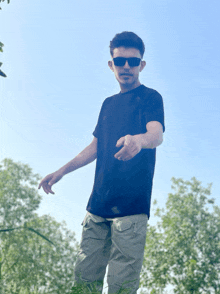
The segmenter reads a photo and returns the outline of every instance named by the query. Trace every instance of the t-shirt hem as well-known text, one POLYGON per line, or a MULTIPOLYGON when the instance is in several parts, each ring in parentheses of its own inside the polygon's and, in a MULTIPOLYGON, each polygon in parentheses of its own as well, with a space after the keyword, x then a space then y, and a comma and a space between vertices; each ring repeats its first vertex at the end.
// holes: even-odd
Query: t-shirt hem
POLYGON ((142 214, 146 214, 148 216, 148 220, 150 218, 150 214, 146 212, 142 211, 144 212, 137 212, 139 213, 135 212, 137 213, 133 212, 135 213, 126 214, 126 213, 114 215, 109 215, 103 214, 105 215, 96 212, 96 211, 91 210, 93 209, 86 208, 86 212, 87 211, 97 216, 99 216, 103 218, 115 218, 128 216, 142 214))

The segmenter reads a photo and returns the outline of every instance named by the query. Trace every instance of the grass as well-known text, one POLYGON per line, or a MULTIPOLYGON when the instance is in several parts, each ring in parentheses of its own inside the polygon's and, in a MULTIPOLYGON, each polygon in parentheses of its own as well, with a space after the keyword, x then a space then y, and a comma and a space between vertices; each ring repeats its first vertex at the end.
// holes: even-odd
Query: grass
MULTIPOLYGON (((84 283, 82 284, 78 284, 74 286, 69 294, 101 294, 102 292, 102 286, 103 286, 102 282, 95 282, 91 284, 84 283)), ((121 288, 120 290, 113 294, 130 294, 130 289, 121 288)))

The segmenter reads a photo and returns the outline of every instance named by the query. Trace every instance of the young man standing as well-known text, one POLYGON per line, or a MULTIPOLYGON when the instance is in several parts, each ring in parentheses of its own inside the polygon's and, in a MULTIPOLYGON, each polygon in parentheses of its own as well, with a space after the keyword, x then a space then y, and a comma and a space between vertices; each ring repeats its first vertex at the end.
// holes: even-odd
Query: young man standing
POLYGON ((121 89, 119 93, 104 100, 96 127, 93 133, 94 139, 82 152, 71 161, 57 171, 45 177, 38 186, 42 186, 45 192, 55 194, 50 188, 66 174, 79 168, 97 159, 94 186, 87 205, 87 213, 82 224, 83 228, 81 243, 75 270, 75 284, 86 283, 89 288, 94 283, 98 285, 101 294, 107 264, 109 266, 107 278, 109 289, 109 294, 117 293, 120 289, 127 289, 129 294, 137 293, 139 286, 140 273, 143 261, 145 243, 146 239, 147 224, 150 214, 150 208, 152 185, 154 172, 156 149, 163 141, 164 121, 163 101, 161 95, 156 91, 141 84, 139 80, 139 74, 147 64, 142 60, 145 49, 143 41, 135 34, 131 32, 123 32, 116 35, 110 43, 110 51, 112 60, 108 62, 108 67, 113 71, 121 89))

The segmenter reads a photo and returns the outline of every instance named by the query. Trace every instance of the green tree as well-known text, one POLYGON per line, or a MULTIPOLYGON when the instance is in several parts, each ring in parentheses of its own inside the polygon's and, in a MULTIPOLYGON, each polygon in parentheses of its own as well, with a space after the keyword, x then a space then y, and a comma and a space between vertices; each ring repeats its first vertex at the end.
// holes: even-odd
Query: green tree
MULTIPOLYGON (((4 45, 1 41, 0 43, 0 52, 3 52, 3 47, 4 45)), ((5 73, 0 70, 0 76, 7 77, 5 73)), ((4 0, 0 0, 0 3, 6 1, 4 0)), ((2 66, 2 62, 0 62, 0 68, 2 66)), ((7 0, 8 5, 10 2, 10 0, 7 0)), ((0 9, 1 11, 1 6, 0 9)))
POLYGON ((161 293, 169 283, 173 286, 174 293, 183 294, 191 293, 195 294, 200 293, 220 293, 220 207, 214 204, 214 199, 209 197, 211 194, 211 184, 206 188, 202 187, 200 182, 194 177, 189 181, 172 178, 173 183, 172 188, 176 192, 168 194, 168 199, 166 205, 166 210, 157 208, 156 214, 160 219, 156 226, 149 226, 147 237, 144 262, 141 274, 141 285, 148 288, 151 293, 161 293))
MULTIPOLYGON (((4 44, 0 42, 0 52, 3 52, 3 48, 4 44)), ((4 72, 0 70, 0 76, 7 77, 5 73, 4 72)), ((0 63, 0 67, 1 67, 3 63, 1 61, 0 63)))
MULTIPOLYGON (((4 0, 0 0, 0 3, 6 1, 4 0)), ((10 2, 10 0, 7 0, 8 5, 10 2)), ((0 9, 1 11, 1 6, 0 9)))
POLYGON ((65 223, 58 223, 51 217, 47 215, 39 217, 35 212, 41 202, 41 197, 38 193, 37 186, 40 178, 38 174, 33 174, 31 168, 27 165, 13 162, 11 159, 5 159, 0 167, 0 288, 0 294, 24 294, 37 293, 35 294, 48 293, 58 294, 69 293, 73 283, 73 273, 78 247, 74 234, 66 228, 65 223))

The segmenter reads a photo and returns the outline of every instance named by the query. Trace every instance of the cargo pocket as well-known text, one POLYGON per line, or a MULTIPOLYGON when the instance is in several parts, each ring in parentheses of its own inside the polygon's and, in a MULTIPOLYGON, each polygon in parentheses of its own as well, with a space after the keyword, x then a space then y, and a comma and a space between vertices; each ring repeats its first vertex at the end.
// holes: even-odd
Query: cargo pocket
POLYGON ((132 229, 132 233, 133 235, 134 228, 134 224, 131 220, 127 219, 120 220, 118 219, 115 223, 115 229, 120 232, 123 232, 123 234, 129 233, 130 234, 132 229))
POLYGON ((134 232, 135 236, 142 235, 146 240, 146 236, 147 228, 148 218, 140 220, 139 220, 135 222, 134 232))
POLYGON ((88 212, 87 212, 85 217, 82 223, 80 224, 83 226, 85 226, 89 221, 90 220, 94 222, 95 223, 100 223, 104 221, 104 218, 103 218, 99 216, 94 215, 88 212))
POLYGON ((105 240, 105 239, 107 236, 109 229, 109 228, 106 223, 104 218, 92 214, 88 212, 85 217, 82 223, 83 227, 83 231, 82 234, 84 239, 90 238, 92 240, 105 240))

